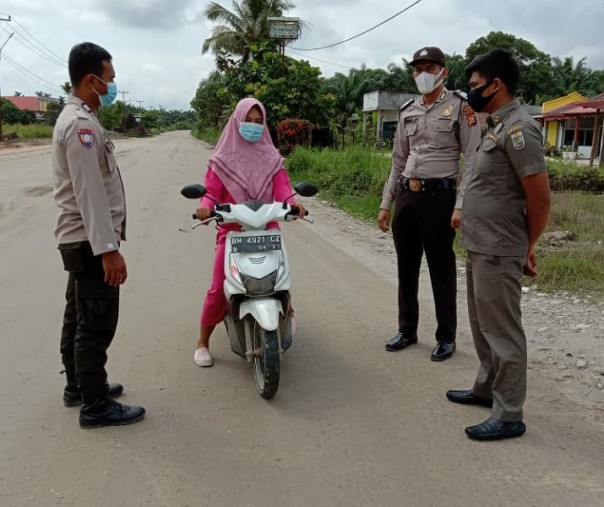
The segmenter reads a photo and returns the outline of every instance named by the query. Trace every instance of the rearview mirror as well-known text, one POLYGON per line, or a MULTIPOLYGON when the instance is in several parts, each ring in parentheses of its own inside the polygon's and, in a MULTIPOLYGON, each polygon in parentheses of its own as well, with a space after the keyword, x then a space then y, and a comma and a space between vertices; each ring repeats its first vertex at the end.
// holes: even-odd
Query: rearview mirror
POLYGON ((318 193, 318 188, 314 184, 307 182, 303 182, 293 187, 296 193, 304 197, 311 197, 318 193))
POLYGON ((206 194, 207 190, 203 185, 199 184, 191 184, 193 185, 188 185, 182 188, 180 192, 185 198, 192 199, 197 199, 202 197, 206 194))

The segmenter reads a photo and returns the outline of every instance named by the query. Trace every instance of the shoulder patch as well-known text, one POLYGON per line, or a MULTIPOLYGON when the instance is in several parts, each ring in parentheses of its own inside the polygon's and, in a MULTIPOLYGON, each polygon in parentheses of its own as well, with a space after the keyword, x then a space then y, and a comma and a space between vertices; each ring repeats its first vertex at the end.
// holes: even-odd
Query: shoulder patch
POLYGON ((464 92, 460 90, 454 90, 453 93, 455 95, 464 101, 467 101, 467 94, 464 92))
POLYGON ((516 150, 522 150, 525 146, 525 141, 523 133, 520 129, 512 134, 511 134, 510 138, 512 142, 513 146, 516 150))
POLYGON ((92 129, 81 128, 77 130, 78 137, 81 143, 85 148, 90 149, 94 145, 96 132, 92 129))
POLYGON ((402 111, 409 107, 414 101, 416 99, 411 99, 409 100, 401 106, 399 111, 402 111))
POLYGON ((473 126, 477 124, 478 122, 476 114, 469 104, 466 104, 463 109, 463 111, 467 121, 468 126, 473 126))

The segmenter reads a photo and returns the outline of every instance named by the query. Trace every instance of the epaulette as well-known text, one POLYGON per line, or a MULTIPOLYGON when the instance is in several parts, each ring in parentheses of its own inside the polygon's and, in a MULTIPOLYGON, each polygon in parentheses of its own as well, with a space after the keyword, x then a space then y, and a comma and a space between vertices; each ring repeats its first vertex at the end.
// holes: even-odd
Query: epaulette
POLYGON ((416 99, 410 99, 400 107, 399 112, 401 112, 411 105, 414 101, 416 99))
POLYGON ((453 93, 464 101, 467 101, 467 94, 464 92, 460 90, 454 90, 453 93))

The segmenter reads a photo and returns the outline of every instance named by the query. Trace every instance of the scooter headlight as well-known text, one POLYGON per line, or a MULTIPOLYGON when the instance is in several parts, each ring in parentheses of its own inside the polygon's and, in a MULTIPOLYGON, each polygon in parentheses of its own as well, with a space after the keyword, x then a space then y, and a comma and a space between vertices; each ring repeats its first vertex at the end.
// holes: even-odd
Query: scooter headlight
POLYGON ((274 294, 277 277, 277 270, 265 277, 260 279, 254 278, 239 274, 241 277, 248 296, 266 296, 274 294))

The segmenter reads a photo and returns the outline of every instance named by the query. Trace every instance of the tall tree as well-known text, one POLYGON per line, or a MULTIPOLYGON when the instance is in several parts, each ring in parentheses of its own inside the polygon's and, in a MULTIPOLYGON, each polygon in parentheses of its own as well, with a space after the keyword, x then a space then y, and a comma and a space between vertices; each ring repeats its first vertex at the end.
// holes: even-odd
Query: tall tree
POLYGON ((213 28, 212 35, 203 41, 202 54, 211 51, 217 55, 222 52, 240 57, 245 61, 249 58, 251 44, 252 45, 269 39, 269 31, 268 18, 281 16, 295 6, 290 0, 241 0, 240 2, 234 1, 232 11, 215 2, 210 3, 203 13, 209 21, 218 24, 213 28))
POLYGON ((404 65, 400 65, 395 63, 388 64, 388 77, 385 84, 385 89, 389 91, 394 91, 404 93, 418 93, 412 75, 412 70, 405 61, 404 65))
POLYGON ((465 68, 467 64, 467 60, 461 55, 446 55, 446 61, 449 72, 446 85, 449 90, 466 90, 468 87, 468 80, 465 75, 465 68))
POLYGON ((72 88, 72 86, 70 82, 66 81, 61 87, 63 90, 67 95, 71 94, 72 88))
POLYGON ((518 62, 521 74, 517 94, 522 100, 528 103, 533 103, 538 95, 547 94, 547 85, 550 74, 550 56, 536 48, 532 43, 516 36, 499 31, 491 32, 487 35, 478 39, 469 46, 466 51, 466 59, 469 63, 476 56, 495 48, 505 49, 511 52, 518 62))
POLYGON ((191 102, 191 106, 198 114, 198 125, 201 129, 216 128, 223 126, 229 116, 231 104, 234 99, 227 91, 228 84, 228 80, 225 74, 218 71, 212 71, 209 76, 201 81, 199 85, 195 96, 191 102))
POLYGON ((575 63, 572 56, 563 59, 555 57, 552 60, 551 72, 549 88, 551 98, 558 97, 569 93, 575 91, 587 96, 596 95, 598 86, 597 74, 586 65, 584 57, 575 63))
POLYGON ((389 73, 381 69, 367 69, 364 65, 359 69, 351 69, 348 75, 337 73, 331 78, 323 80, 323 88, 325 92, 334 95, 336 101, 335 105, 337 121, 340 125, 345 125, 347 121, 357 109, 362 108, 364 94, 370 92, 389 88, 389 73))

